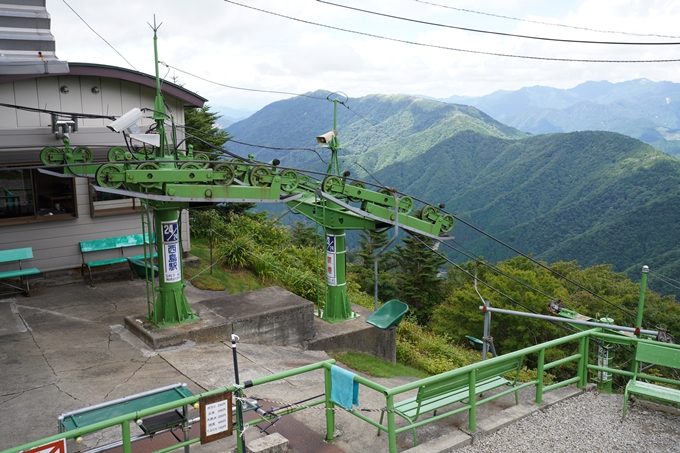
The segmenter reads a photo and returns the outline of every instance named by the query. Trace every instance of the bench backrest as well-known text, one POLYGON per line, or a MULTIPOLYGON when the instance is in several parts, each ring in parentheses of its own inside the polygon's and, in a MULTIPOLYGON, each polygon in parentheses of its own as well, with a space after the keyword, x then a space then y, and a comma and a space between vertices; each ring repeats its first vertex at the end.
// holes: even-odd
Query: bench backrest
POLYGON ((30 246, 26 248, 21 248, 8 250, 4 250, 0 251, 0 263, 5 263, 23 260, 32 259, 33 257, 32 249, 30 246))
POLYGON ((136 234, 134 235, 122 236, 83 241, 80 242, 81 253, 106 250, 143 245, 146 239, 148 240, 148 234, 145 235, 141 234, 136 234))
POLYGON ((638 362, 651 363, 667 367, 680 368, 680 348, 675 345, 671 345, 663 343, 656 343, 638 342, 636 349, 635 357, 638 362))
MULTIPOLYGON (((441 378, 434 381, 419 388, 417 399, 419 403, 424 400, 455 391, 468 386, 470 377, 466 374, 455 375, 448 378, 445 373, 441 378)), ((503 360, 500 356, 485 362, 480 362, 485 364, 477 370, 475 382, 478 382, 493 377, 512 372, 518 373, 523 361, 523 356, 503 360)))

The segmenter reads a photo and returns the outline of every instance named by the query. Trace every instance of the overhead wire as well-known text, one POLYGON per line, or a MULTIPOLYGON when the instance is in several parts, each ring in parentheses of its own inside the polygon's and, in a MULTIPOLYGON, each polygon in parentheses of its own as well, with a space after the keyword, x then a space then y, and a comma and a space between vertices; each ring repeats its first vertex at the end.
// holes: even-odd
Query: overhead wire
POLYGON ((639 60, 589 59, 563 58, 508 54, 496 52, 482 51, 450 47, 439 45, 422 43, 364 32, 357 31, 315 22, 293 17, 243 4, 230 0, 223 0, 226 2, 238 6, 250 9, 267 14, 299 22, 339 31, 385 40, 407 44, 437 49, 468 53, 513 58, 549 61, 571 62, 594 63, 660 63, 679 62, 680 59, 661 59, 639 60))
POLYGON ((399 16, 362 9, 330 2, 325 0, 316 0, 317 2, 360 12, 398 20, 443 28, 447 28, 454 29, 476 33, 489 34, 517 38, 559 42, 583 44, 616 45, 646 45, 653 46, 680 45, 680 42, 629 42, 607 41, 580 40, 555 38, 536 36, 524 35, 463 27, 437 23, 399 16))
POLYGON ((519 18, 462 8, 445 5, 422 0, 413 0, 416 2, 453 10, 469 13, 505 19, 550 26, 560 27, 593 32, 601 33, 626 35, 642 37, 656 37, 676 39, 680 39, 680 36, 671 35, 655 34, 639 33, 624 31, 616 31, 596 29, 570 25, 539 21, 528 19, 519 18))
MULTIPOLYGON (((534 314, 539 314, 539 313, 527 306, 515 300, 510 296, 469 272, 456 263, 449 259, 446 255, 442 254, 435 250, 419 237, 419 235, 410 231, 406 230, 409 235, 419 241, 424 246, 433 253, 434 253, 447 262, 475 280, 481 283, 493 291, 505 298, 512 303, 534 314)), ((561 323, 548 320, 546 320, 556 326, 575 333, 577 331, 561 323)), ((441 243, 443 241, 437 241, 441 243)))
POLYGON ((283 91, 260 89, 240 87, 226 84, 210 80, 201 76, 194 74, 162 61, 159 61, 159 63, 167 67, 175 70, 184 74, 191 76, 209 83, 231 89, 254 92, 258 92, 276 94, 292 95, 293 96, 305 97, 313 99, 317 99, 326 100, 326 98, 324 97, 313 96, 308 94, 303 94, 283 91))

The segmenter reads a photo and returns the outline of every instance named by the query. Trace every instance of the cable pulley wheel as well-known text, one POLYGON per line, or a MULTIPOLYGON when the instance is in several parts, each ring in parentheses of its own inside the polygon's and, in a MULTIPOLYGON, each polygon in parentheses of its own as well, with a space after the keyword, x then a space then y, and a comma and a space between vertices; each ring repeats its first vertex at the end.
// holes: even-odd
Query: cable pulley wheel
POLYGON ((72 151, 73 161, 81 163, 87 163, 92 162, 93 158, 93 154, 89 147, 83 146, 78 146, 72 151))
POLYGON ((430 221, 429 217, 433 216, 437 214, 437 210, 434 206, 428 205, 422 209, 421 215, 421 219, 425 221, 430 221))
POLYGON ((284 170, 279 176, 286 179, 291 181, 281 184, 281 189, 286 192, 289 193, 296 189, 299 184, 300 178, 297 172, 290 170, 284 170))
POLYGON ((257 187, 265 187, 269 185, 269 184, 264 178, 271 175, 271 171, 267 167, 261 166, 255 166, 250 172, 250 185, 257 187))
POLYGON ((123 169, 118 165, 109 163, 103 165, 98 168, 95 174, 95 179, 97 183, 100 187, 113 189, 117 189, 122 185, 123 181, 114 181, 112 176, 119 175, 123 173, 123 169))
POLYGON ((322 190, 327 193, 331 195, 342 195, 342 187, 340 190, 334 189, 334 186, 342 186, 342 180, 337 176, 332 175, 325 178, 322 183, 322 190))
POLYGON ((58 148, 54 147, 47 147, 40 151, 40 156, 41 162, 45 165, 59 165, 65 163, 65 156, 62 150, 58 148))
MULTIPOLYGON (((356 188, 362 190, 366 188, 365 184, 359 181, 354 181, 349 185, 356 188)), ((362 199, 355 197, 349 196, 348 199, 353 202, 358 202, 362 201, 362 199)))
POLYGON ((399 206, 399 213, 402 214, 408 215, 412 210, 414 206, 414 204, 413 199, 409 196, 404 196, 400 198, 399 198, 398 202, 399 206))
MULTIPOLYGON (((186 162, 180 166, 181 171, 182 170, 199 170, 204 168, 202 163, 186 162)), ((197 180, 195 180, 196 176, 194 173, 190 173, 189 176, 191 180, 192 181, 186 181, 187 184, 197 184, 200 182, 197 180)))
MULTIPOLYGON (((146 171, 150 171, 159 170, 160 167, 155 163, 151 162, 146 162, 141 164, 140 164, 137 170, 146 171)), ((152 182, 134 181, 140 186, 146 188, 151 188, 156 186, 157 182, 152 182)), ((153 179, 153 173, 149 172, 146 176, 147 179, 153 179)))
POLYGON ((219 164, 213 168, 214 175, 216 173, 224 173, 224 178, 218 178, 214 177, 213 180, 216 184, 223 185, 227 186, 232 184, 234 180, 235 174, 234 169, 232 165, 227 163, 222 163, 224 164, 219 164))
POLYGON ((452 230, 454 225, 454 219, 453 215, 449 214, 444 214, 441 226, 441 230, 444 232, 448 232, 452 230))
POLYGON ((201 167, 198 167, 203 169, 208 168, 210 164, 209 165, 210 158, 208 154, 202 153, 196 153, 198 154, 194 154, 194 160, 206 162, 202 163, 200 162, 196 164, 200 166, 201 167))

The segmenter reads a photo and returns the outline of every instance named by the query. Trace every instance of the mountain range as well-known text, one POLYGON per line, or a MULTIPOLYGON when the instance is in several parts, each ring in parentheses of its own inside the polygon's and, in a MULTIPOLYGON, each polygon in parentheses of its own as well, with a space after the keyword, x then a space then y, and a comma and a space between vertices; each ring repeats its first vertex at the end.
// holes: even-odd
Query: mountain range
MULTIPOLYGON (((394 187, 417 200, 433 204, 444 203, 447 211, 461 219, 452 231, 457 249, 494 262, 514 256, 515 252, 498 241, 547 262, 577 260, 581 266, 611 264, 615 270, 639 280, 641 266, 646 264, 660 275, 673 275, 680 271, 680 236, 674 231, 680 222, 680 161, 636 139, 614 132, 594 131, 532 135, 506 125, 474 107, 400 95, 372 95, 359 98, 351 98, 337 106, 337 127, 341 147, 342 169, 350 169, 351 176, 381 186, 394 187), (468 222, 499 240, 495 242, 464 223, 468 222)), ((280 160, 282 166, 325 173, 330 155, 328 150, 317 145, 315 137, 333 128, 333 104, 324 101, 325 91, 270 104, 250 117, 230 126, 228 130, 235 139, 227 145, 230 151, 262 161, 280 160)), ((675 294, 674 289, 650 280, 650 289, 675 294)), ((469 258, 447 249, 452 258, 465 261, 469 258)))
POLYGON ((680 155, 680 84, 669 82, 655 82, 644 78, 617 83, 602 81, 589 81, 570 89, 560 89, 542 86, 527 87, 514 91, 497 91, 488 95, 478 97, 452 96, 441 101, 475 106, 500 122, 532 134, 594 130, 618 132, 638 139, 676 157, 680 155))

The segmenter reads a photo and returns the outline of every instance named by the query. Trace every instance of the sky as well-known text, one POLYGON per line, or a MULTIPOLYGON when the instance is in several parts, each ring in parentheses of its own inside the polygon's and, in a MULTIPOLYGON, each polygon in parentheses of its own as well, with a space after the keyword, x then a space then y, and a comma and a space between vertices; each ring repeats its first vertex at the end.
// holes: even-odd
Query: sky
POLYGON ((459 27, 555 39, 619 42, 680 42, 680 1, 668 0, 327 0, 335 5, 314 0, 114 0, 46 0, 59 58, 70 62, 102 63, 154 74, 153 31, 149 24, 161 24, 157 31, 159 60, 172 67, 160 66, 161 76, 178 83, 208 99, 212 107, 256 111, 275 101, 318 90, 341 92, 352 98, 373 94, 407 94, 443 98, 453 96, 482 96, 498 90, 513 90, 536 85, 569 88, 590 80, 618 82, 640 78, 680 83, 680 62, 644 63, 592 63, 548 60, 544 58, 579 60, 680 60, 680 45, 648 46, 569 43, 479 33, 452 28, 459 27), (382 14, 377 15, 345 8, 357 8, 382 14), (406 22, 386 15, 412 19, 406 22), (268 93, 251 90, 277 91, 286 93, 268 93))

